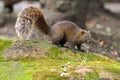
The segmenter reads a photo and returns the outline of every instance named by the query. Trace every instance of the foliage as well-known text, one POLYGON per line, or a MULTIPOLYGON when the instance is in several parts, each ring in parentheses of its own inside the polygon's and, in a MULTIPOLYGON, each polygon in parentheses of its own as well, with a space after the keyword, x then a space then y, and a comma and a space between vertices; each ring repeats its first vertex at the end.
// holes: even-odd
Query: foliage
POLYGON ((0 52, 1 52, 6 49, 11 47, 11 46, 13 42, 12 40, 2 39, 0 39, 0 52))

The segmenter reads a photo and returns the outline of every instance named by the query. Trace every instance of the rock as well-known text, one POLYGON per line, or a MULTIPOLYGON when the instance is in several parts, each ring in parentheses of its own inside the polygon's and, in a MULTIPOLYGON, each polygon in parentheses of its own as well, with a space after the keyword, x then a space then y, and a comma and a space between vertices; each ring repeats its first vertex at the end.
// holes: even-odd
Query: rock
POLYGON ((66 78, 70 77, 70 73, 65 73, 63 72, 59 75, 62 77, 66 78))
POLYGON ((38 58, 47 56, 47 53, 43 51, 45 50, 42 49, 42 47, 31 45, 28 43, 27 42, 25 43, 19 41, 15 43, 13 47, 5 51, 5 52, 4 56, 6 60, 10 60, 11 59, 15 60, 19 60, 27 58, 31 58, 29 57, 33 58, 37 58, 38 56, 38 58), (43 54, 44 53, 46 54, 43 54))
POLYGON ((93 72, 93 70, 85 67, 82 67, 82 68, 75 70, 75 73, 79 74, 83 76, 86 76, 87 73, 93 72))
POLYGON ((99 74, 101 80, 114 80, 114 79, 111 73, 103 71, 102 70, 99 74))
POLYGON ((104 6, 105 9, 109 10, 114 13, 116 14, 120 14, 120 3, 105 3, 104 6))

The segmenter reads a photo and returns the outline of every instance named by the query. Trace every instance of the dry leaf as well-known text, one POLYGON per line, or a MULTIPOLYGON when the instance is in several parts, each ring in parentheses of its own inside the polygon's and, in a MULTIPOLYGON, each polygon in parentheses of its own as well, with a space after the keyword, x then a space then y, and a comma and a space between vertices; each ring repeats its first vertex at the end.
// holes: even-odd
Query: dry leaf
POLYGON ((118 56, 118 52, 115 50, 113 51, 111 51, 111 55, 114 56, 118 56))
POLYGON ((101 15, 100 18, 101 20, 105 20, 105 16, 101 15))
POLYGON ((106 43, 104 41, 100 41, 99 44, 101 46, 102 46, 106 43))

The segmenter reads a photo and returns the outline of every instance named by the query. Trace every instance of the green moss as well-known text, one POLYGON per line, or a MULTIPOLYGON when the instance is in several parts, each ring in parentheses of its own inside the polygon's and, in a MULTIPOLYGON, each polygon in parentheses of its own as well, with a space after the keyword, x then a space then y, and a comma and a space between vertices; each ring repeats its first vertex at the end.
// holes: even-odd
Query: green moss
POLYGON ((59 73, 56 73, 48 71, 44 71, 44 72, 37 73, 33 75, 33 80, 61 80, 61 79, 59 75, 59 73))
POLYGON ((83 62, 94 61, 109 61, 110 59, 101 55, 100 55, 93 53, 82 53, 78 51, 76 54, 72 53, 70 49, 62 48, 55 47, 51 47, 49 51, 50 54, 49 55, 50 58, 60 59, 64 59, 65 60, 66 59, 67 60, 80 62, 85 63, 83 62))
POLYGON ((0 39, 0 61, 3 61, 4 59, 2 52, 3 54, 3 50, 4 51, 9 48, 12 47, 13 41, 12 40, 4 39, 0 39))
POLYGON ((104 67, 106 71, 107 70, 111 72, 120 74, 120 63, 118 63, 114 61, 110 60, 112 61, 90 61, 83 64, 86 65, 99 67, 104 67))
POLYGON ((25 67, 21 66, 21 64, 17 62, 10 61, 8 62, 1 62, 0 65, 0 74, 1 72, 0 79, 3 80, 30 80, 32 78, 31 75, 32 74, 26 74, 26 72, 24 71, 26 71, 25 67))
POLYGON ((61 54, 64 54, 64 52, 57 47, 53 46, 54 47, 51 47, 49 51, 50 51, 48 56, 51 58, 55 58, 53 59, 57 58, 55 59, 61 59, 61 57, 62 59, 61 54))
MULTIPOLYGON (((32 59, 34 58, 20 60, 16 61, 9 60, 9 61, 2 60, 3 58, 1 54, 0 59, 0 73, 3 73, 0 75, 0 79, 3 80, 67 80, 61 77, 60 78, 60 74, 63 70, 62 69, 62 65, 67 64, 65 63, 70 62, 73 67, 77 66, 79 64, 87 66, 97 67, 99 69, 100 67, 104 67, 106 71, 107 70, 118 74, 120 74, 120 63, 114 61, 108 58, 98 54, 90 53, 82 53, 78 51, 76 54, 73 54, 71 50, 67 48, 60 48, 56 46, 49 43, 47 43, 43 41, 36 41, 32 40, 34 41, 28 41, 28 45, 36 46, 40 46, 43 51, 42 55, 43 54, 47 52, 48 54, 48 56, 44 58, 38 58, 32 59), (53 71, 52 73, 51 69, 57 70, 55 72, 53 71)), ((10 48, 12 45, 13 41, 11 40, 6 40, 0 39, 0 52, 2 52, 8 48, 10 48)), ((98 77, 99 76, 95 73, 89 73, 91 74, 87 74, 87 77, 86 75, 85 80, 90 80, 92 78, 94 80, 99 80, 98 77)))
POLYGON ((33 45, 37 46, 41 46, 46 50, 47 50, 53 45, 50 43, 46 42, 42 40, 30 40, 26 42, 30 45, 31 45, 35 46, 33 45))
POLYGON ((4 39, 0 39, 0 53, 6 49, 11 47, 13 42, 12 40, 4 39))
POLYGON ((85 80, 99 80, 100 79, 98 74, 95 72, 90 72, 92 73, 88 73, 85 77, 85 80))

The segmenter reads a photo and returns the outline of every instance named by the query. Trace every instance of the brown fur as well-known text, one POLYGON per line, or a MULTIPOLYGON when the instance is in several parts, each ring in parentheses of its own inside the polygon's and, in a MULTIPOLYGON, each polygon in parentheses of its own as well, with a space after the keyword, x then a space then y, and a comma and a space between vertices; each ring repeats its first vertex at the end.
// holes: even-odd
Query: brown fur
POLYGON ((31 35, 32 27, 33 26, 35 26, 41 31, 45 34, 48 34, 49 32, 49 28, 44 18, 42 11, 41 12, 38 8, 30 6, 26 8, 22 11, 20 13, 18 16, 15 26, 16 32, 19 38, 20 37, 22 39, 29 39, 30 35, 31 35))
POLYGON ((32 28, 31 26, 33 25, 35 26, 41 31, 45 34, 49 35, 49 36, 54 44, 61 44, 59 45, 64 46, 64 45, 67 41, 69 45, 73 52, 76 52, 75 47, 76 45, 80 51, 81 47, 81 44, 87 42, 91 39, 91 36, 89 32, 85 30, 80 29, 77 25, 69 21, 61 21, 55 24, 50 28, 46 23, 46 22, 42 13, 38 8, 33 7, 29 6, 31 7, 26 8, 22 11, 18 17, 15 28, 16 28, 16 31, 19 37, 23 39, 28 39, 32 28))
POLYGON ((75 24, 69 21, 61 21, 57 23, 52 26, 50 32, 50 38, 51 38, 53 43, 57 44, 61 44, 59 45, 64 46, 65 43, 68 42, 69 46, 75 54, 76 51, 75 48, 76 45, 80 51, 81 49, 81 45, 82 43, 86 43, 90 41, 91 40, 91 36, 89 31, 84 30, 80 28, 75 24))

